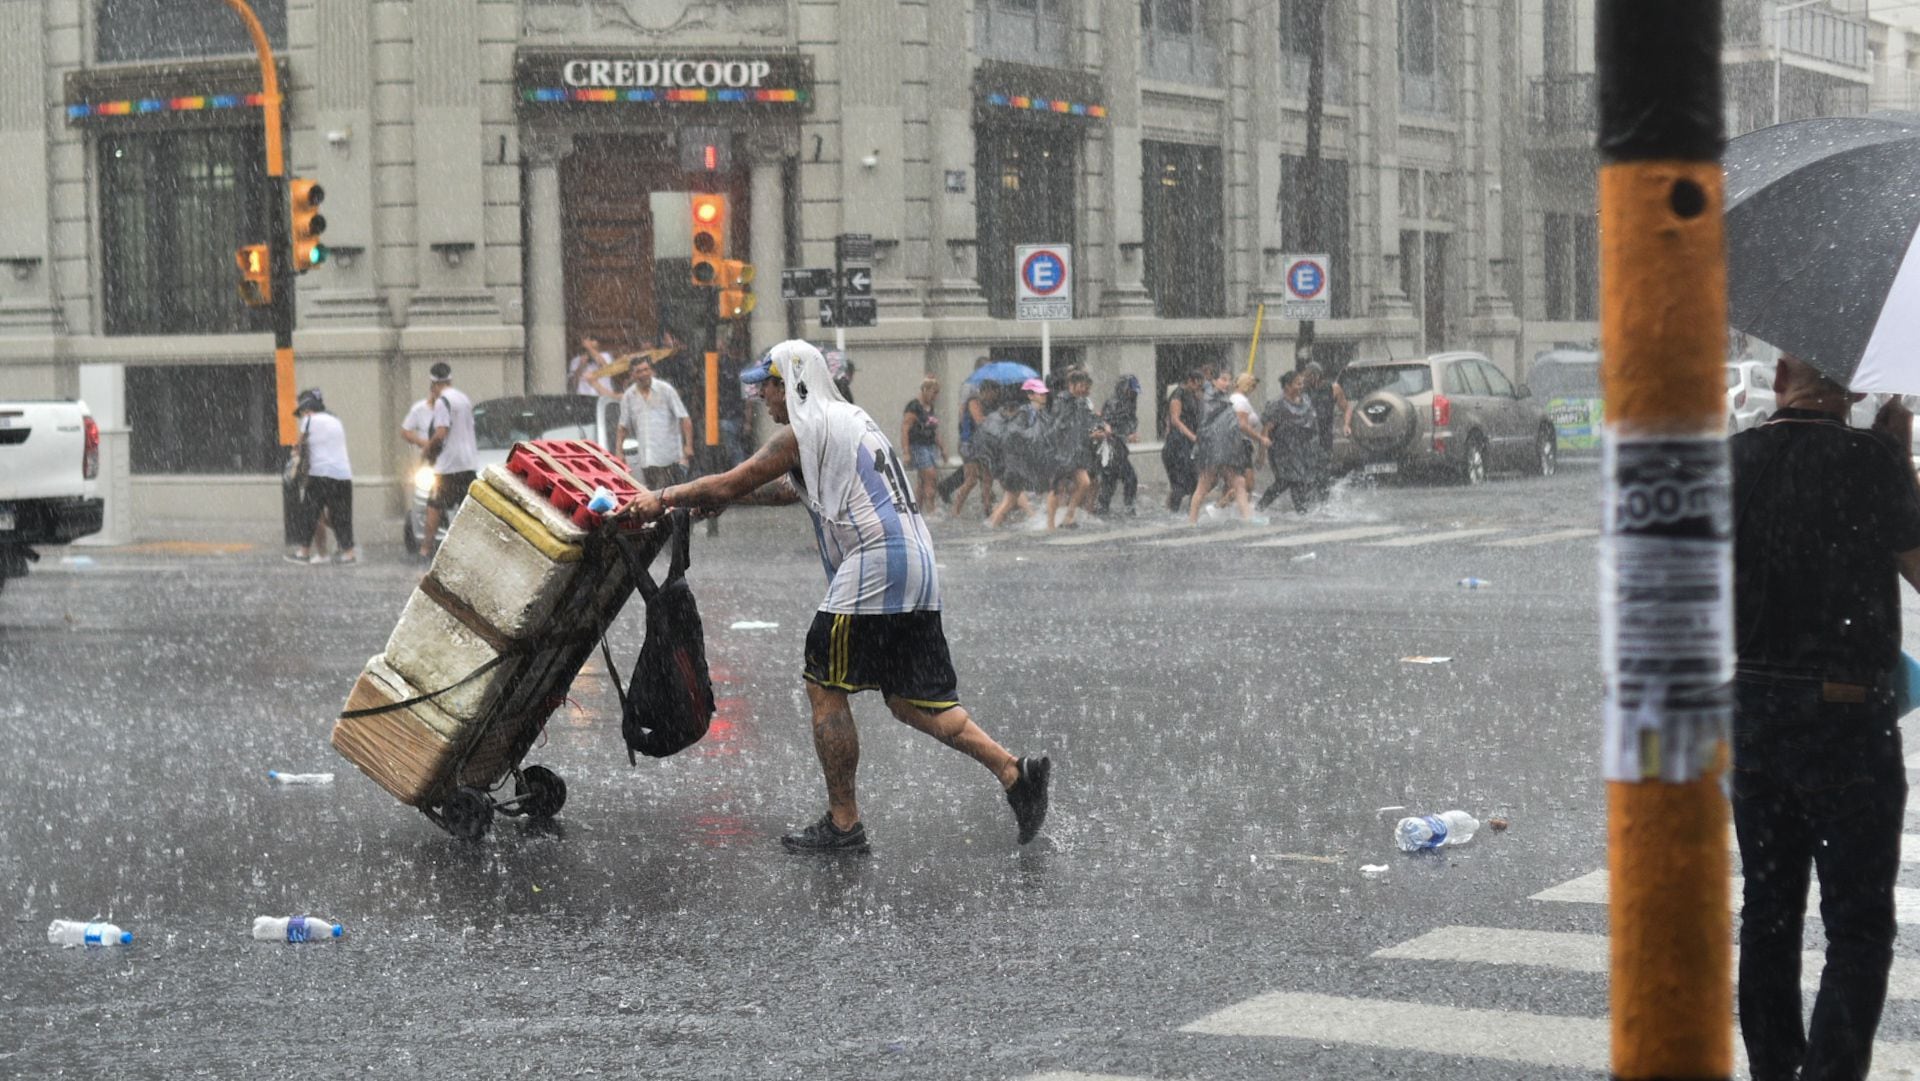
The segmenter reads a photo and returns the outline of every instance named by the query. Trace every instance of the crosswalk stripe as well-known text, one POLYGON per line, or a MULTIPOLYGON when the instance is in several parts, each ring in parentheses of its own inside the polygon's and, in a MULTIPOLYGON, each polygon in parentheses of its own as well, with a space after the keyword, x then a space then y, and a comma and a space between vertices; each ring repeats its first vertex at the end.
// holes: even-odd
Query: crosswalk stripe
MULTIPOLYGON (((1468 963, 1553 969, 1605 975, 1610 969, 1609 939, 1606 935, 1464 926, 1450 926, 1435 929, 1407 942, 1374 951, 1373 958, 1468 963)), ((1895 1000, 1920 1000, 1920 963, 1896 957, 1889 977, 1888 998, 1895 1000)), ((1809 950, 1802 956, 1802 979, 1805 989, 1817 989, 1825 955, 1809 950)))
POLYGON ((1483 547, 1515 548, 1527 547, 1568 540, 1598 536, 1599 531, 1594 529, 1579 528, 1559 530, 1526 536, 1483 542, 1483 547))
MULTIPOLYGON (((1204 531, 1189 531, 1183 535, 1167 539, 1146 542, 1145 547, 1180 548, 1239 541, 1244 542, 1252 538, 1268 536, 1277 531, 1272 527, 1250 526, 1231 524, 1224 528, 1212 529, 1204 531)), ((1259 547, 1273 542, 1259 542, 1248 546, 1259 547)))
MULTIPOLYGON (((1531 895, 1531 900, 1606 905, 1609 897, 1608 871, 1600 869, 1531 895)), ((1896 922, 1903 924, 1920 924, 1920 889, 1896 886, 1894 893, 1896 922)), ((1743 879, 1734 877, 1729 879, 1729 904, 1735 908, 1739 906, 1743 879)), ((1818 911, 1818 886, 1816 881, 1810 889, 1808 911, 1818 911)))
POLYGON ((1151 1079, 1134 1076, 1089 1073, 1069 1071, 1056 1071, 1040 1074, 1029 1075, 1021 1081, 1151 1081, 1151 1079))
POLYGON ((1135 528, 1117 530, 1087 531, 1074 535, 1051 537, 1042 543, 1050 546, 1083 546, 1102 543, 1122 543, 1162 535, 1169 531, 1166 526, 1144 526, 1135 528))
POLYGON ((1920 769, 1920 752, 1916 752, 1906 756, 1905 761, 1905 767, 1910 770, 1916 769, 1920 769))
POLYGON ((1247 546, 1256 548, 1277 547, 1300 547, 1318 544, 1379 537, 1404 532, 1406 527, 1400 526, 1374 525, 1370 526, 1359 526, 1289 535, 1255 542, 1247 546))
POLYGON ((1307 993, 1273 992, 1254 997, 1183 1026, 1181 1031, 1213 1035, 1286 1038, 1354 1044, 1436 1054, 1491 1059, 1548 1067, 1598 1070, 1607 1068, 1610 1028, 1608 1020, 1448 1007, 1409 1002, 1362 999, 1307 993))
POLYGON ((1468 528, 1436 533, 1425 533, 1364 542, 1363 546, 1396 548, 1401 547, 1410 547, 1458 541, 1503 532, 1502 528, 1494 527, 1485 528, 1468 528))
MULTIPOLYGON (((1608 1020, 1485 1009, 1469 1009, 1403 1001, 1363 999, 1307 993, 1274 992, 1260 995, 1183 1026, 1181 1031, 1212 1035, 1297 1039, 1510 1062, 1549 1068, 1604 1070, 1610 1065, 1610 1024, 1608 1020)), ((1876 1040, 1871 1078, 1880 1081, 1908 1078, 1920 1062, 1920 1044, 1876 1040)), ((1744 1047, 1735 1039, 1736 1058, 1744 1072, 1744 1047)))

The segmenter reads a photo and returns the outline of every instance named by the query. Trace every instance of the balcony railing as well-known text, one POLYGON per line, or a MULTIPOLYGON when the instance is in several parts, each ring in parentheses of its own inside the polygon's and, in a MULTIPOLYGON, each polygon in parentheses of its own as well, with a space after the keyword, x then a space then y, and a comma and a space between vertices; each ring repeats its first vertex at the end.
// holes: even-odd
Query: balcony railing
POLYGON ((1727 5, 1723 36, 1728 47, 1761 46, 1771 51, 1777 39, 1783 54, 1856 70, 1865 75, 1869 68, 1868 25, 1866 19, 1822 5, 1785 10, 1791 3, 1782 1, 1727 5))
POLYGON ((1531 80, 1529 118, 1531 130, 1541 136, 1576 135, 1590 135, 1597 130, 1596 85, 1593 73, 1573 73, 1538 77, 1531 80))
POLYGON ((1143 34, 1143 72, 1148 78, 1206 86, 1219 86, 1221 81, 1220 48, 1202 35, 1183 35, 1154 30, 1143 34))
POLYGON ((1042 66, 1068 66, 1071 56, 1069 28, 1066 19, 1058 13, 1058 4, 1045 2, 1023 4, 978 0, 975 5, 976 50, 983 56, 995 59, 1042 66))

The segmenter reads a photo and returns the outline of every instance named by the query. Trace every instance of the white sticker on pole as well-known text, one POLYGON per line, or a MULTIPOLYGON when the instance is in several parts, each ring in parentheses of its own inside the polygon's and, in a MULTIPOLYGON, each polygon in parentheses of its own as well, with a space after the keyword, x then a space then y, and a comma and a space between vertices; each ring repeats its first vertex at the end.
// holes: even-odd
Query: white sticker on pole
POLYGON ((1707 775, 1729 735, 1734 657, 1730 470, 1723 439, 1624 439, 1609 436, 1604 445, 1607 485, 1600 599, 1605 682, 1603 770, 1609 781, 1686 783, 1707 775))

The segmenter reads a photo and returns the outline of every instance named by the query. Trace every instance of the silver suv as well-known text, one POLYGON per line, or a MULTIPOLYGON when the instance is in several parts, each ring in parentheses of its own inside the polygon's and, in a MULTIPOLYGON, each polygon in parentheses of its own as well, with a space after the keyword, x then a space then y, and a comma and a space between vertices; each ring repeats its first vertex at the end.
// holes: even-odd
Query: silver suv
POLYGON ((1558 464, 1555 427, 1526 385, 1515 386, 1485 355, 1469 352, 1444 352, 1418 360, 1360 361, 1348 366, 1337 380, 1351 405, 1350 434, 1335 439, 1335 463, 1341 469, 1361 474, 1436 473, 1449 475, 1468 484, 1481 484, 1491 470, 1510 469, 1550 477, 1558 464))

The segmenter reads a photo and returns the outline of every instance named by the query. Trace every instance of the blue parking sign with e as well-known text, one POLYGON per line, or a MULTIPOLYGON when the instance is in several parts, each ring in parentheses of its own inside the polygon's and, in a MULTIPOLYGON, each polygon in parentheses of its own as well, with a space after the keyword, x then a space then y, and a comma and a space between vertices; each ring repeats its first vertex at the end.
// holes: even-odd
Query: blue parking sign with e
POLYGON ((1041 250, 1030 254, 1021 267, 1022 277, 1028 289, 1033 293, 1044 296, 1056 292, 1065 281, 1065 265, 1058 255, 1052 251, 1041 250))
POLYGON ((1316 263, 1303 260, 1291 266, 1288 276, 1289 287, 1296 296, 1303 299, 1310 299, 1316 297, 1325 285, 1325 276, 1321 267, 1316 263))

